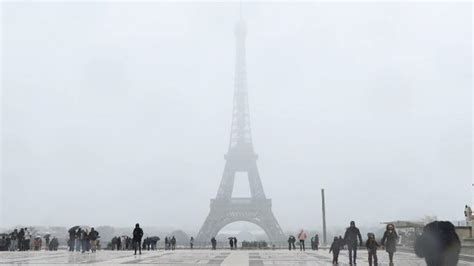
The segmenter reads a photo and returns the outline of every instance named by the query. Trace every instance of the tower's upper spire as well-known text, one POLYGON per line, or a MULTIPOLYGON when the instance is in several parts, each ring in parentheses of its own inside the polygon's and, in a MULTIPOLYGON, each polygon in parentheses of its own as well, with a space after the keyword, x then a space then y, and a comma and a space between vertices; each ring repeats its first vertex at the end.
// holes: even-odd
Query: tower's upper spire
POLYGON ((239 19, 242 20, 242 0, 240 0, 239 3, 239 19))
POLYGON ((243 21, 242 10, 242 1, 240 1, 239 4, 239 19, 235 26, 235 31, 236 37, 238 40, 240 36, 240 38, 245 38, 246 32, 246 27, 244 19, 243 21))
POLYGON ((237 153, 246 152, 253 153, 253 148, 251 134, 249 111, 248 97, 247 84, 246 63, 245 57, 246 53, 245 48, 246 26, 241 16, 239 20, 236 24, 234 33, 236 38, 235 70, 234 85, 233 113, 232 120, 231 133, 229 147, 229 153, 239 152, 237 153))

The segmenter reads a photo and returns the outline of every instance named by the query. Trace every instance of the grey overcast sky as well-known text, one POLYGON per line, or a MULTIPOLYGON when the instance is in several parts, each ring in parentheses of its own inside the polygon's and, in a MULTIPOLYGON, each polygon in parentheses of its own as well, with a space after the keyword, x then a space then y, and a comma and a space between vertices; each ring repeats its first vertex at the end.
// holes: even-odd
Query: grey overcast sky
MULTIPOLYGON (((222 175, 231 122, 235 43, 233 29, 239 15, 239 4, 228 2, 179 3, 93 2, 77 3, 39 2, 2 2, 2 187, 0 227, 20 224, 39 225, 68 225, 79 224, 128 226, 138 221, 147 226, 169 226, 198 231, 209 211, 209 200, 215 196, 222 175)), ((391 219, 417 219, 429 214, 450 220, 463 220, 463 207, 472 199, 472 3, 416 3, 244 2, 242 11, 247 24, 247 66, 252 131, 261 177, 267 196, 273 200, 273 210, 283 229, 321 227, 320 188, 326 188, 328 225, 345 225, 351 220, 373 225, 391 219)), ((246 195, 244 182, 238 180, 235 195, 246 195)))

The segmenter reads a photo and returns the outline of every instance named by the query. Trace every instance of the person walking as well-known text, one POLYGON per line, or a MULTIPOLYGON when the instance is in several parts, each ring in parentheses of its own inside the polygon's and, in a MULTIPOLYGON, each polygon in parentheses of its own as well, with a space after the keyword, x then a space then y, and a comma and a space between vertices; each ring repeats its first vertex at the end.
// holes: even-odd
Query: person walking
POLYGON ((338 264, 338 258, 341 246, 340 241, 337 237, 334 237, 333 243, 331 245, 329 251, 329 253, 333 252, 333 264, 338 264))
POLYGON ((388 224, 387 223, 386 230, 381 241, 382 246, 384 246, 386 251, 389 255, 389 261, 390 265, 393 265, 393 260, 394 254, 396 251, 396 244, 398 239, 398 235, 395 230, 395 226, 392 224, 388 224))
POLYGON ((361 234, 359 230, 355 225, 355 221, 351 221, 350 223, 350 227, 347 228, 344 237, 344 241, 348 248, 349 254, 349 265, 351 265, 356 264, 357 250, 357 240, 359 239, 360 246, 362 246, 362 239, 361 234))
POLYGON ((229 237, 228 239, 229 239, 230 250, 233 250, 233 245, 234 241, 233 243, 233 237, 229 237))
POLYGON ((133 231, 133 237, 134 255, 138 254, 137 253, 137 248, 139 251, 140 256, 142 251, 141 246, 141 242, 143 235, 144 234, 142 229, 140 228, 139 223, 137 223, 133 231))
POLYGON ((194 241, 194 239, 191 235, 190 242, 190 249, 193 249, 194 241))
POLYGON ((235 236, 233 239, 233 244, 235 249, 238 249, 237 244, 237 239, 235 236))
POLYGON ((305 241, 307 237, 307 235, 302 228, 299 234, 298 233, 298 238, 300 242, 300 251, 305 251, 305 241))
POLYGON ((375 235, 372 233, 368 233, 367 236, 368 238, 366 242, 366 247, 368 251, 368 256, 369 266, 373 266, 371 265, 377 266, 378 264, 377 253, 377 249, 379 246, 379 245, 375 239, 375 235))

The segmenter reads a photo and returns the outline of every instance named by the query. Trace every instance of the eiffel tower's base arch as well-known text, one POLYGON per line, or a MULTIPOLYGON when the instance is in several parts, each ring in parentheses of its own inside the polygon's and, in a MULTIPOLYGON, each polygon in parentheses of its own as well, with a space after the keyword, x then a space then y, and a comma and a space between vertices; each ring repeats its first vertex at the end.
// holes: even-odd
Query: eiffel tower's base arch
POLYGON ((196 241, 204 245, 210 244, 210 239, 217 236, 218 232, 227 225, 236 222, 248 222, 256 225, 262 229, 268 237, 270 244, 278 242, 285 241, 285 237, 271 209, 271 200, 269 199, 260 200, 248 199, 234 199, 227 200, 211 200, 211 210, 196 238, 196 241))

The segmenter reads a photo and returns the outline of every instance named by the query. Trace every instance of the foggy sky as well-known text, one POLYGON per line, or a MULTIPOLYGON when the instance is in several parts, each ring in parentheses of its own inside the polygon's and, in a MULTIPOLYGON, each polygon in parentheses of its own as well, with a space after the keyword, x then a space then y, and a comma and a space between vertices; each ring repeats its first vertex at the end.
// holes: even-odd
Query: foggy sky
MULTIPOLYGON (((169 226, 198 231, 209 211, 209 200, 215 196, 222 175, 229 138, 232 106, 235 43, 233 28, 239 16, 239 3, 20 3, 2 3, 2 199, 3 215, 0 226, 21 224, 40 225, 106 224, 128 226, 138 222, 146 226, 169 226)), ((471 203, 472 127, 472 11, 470 3, 245 3, 242 9, 247 26, 247 65, 251 123, 255 149, 259 156, 258 165, 266 195, 273 200, 273 210, 283 229, 321 228, 320 189, 326 188, 328 225, 346 225, 351 219, 368 225, 395 219, 414 219, 436 214, 440 219, 463 220, 463 205, 471 203)), ((238 181, 236 195, 248 195, 243 182, 238 181)))

